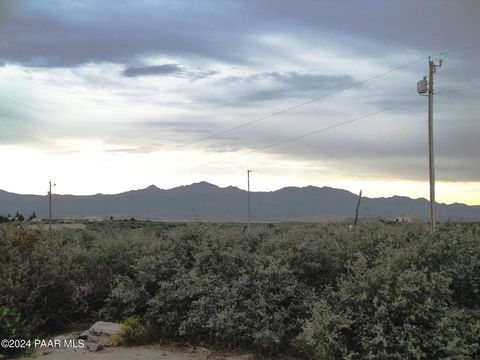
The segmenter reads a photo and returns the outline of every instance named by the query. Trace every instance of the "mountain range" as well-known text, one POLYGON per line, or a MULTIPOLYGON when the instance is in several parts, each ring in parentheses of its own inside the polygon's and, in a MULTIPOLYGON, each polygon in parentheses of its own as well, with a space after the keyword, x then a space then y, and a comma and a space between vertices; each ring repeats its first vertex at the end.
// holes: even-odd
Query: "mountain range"
MULTIPOLYGON (((160 189, 153 185, 143 189, 109 195, 101 194, 82 196, 52 194, 52 212, 54 218, 126 218, 149 219, 169 221, 247 221, 247 191, 231 186, 222 188, 206 182, 202 182, 166 190, 160 189)), ((312 222, 317 221, 342 220, 353 217, 358 199, 357 195, 345 190, 326 187, 286 187, 272 192, 251 192, 251 217, 253 222, 302 221, 312 222)), ((422 198, 416 199, 399 196, 387 198, 362 198, 359 214, 360 218, 378 218, 391 219, 405 215, 408 219, 415 218, 428 220, 428 201, 422 198)), ((17 211, 27 217, 34 212, 41 218, 48 218, 48 196, 16 194, 0 190, 0 215, 14 215, 17 211)), ((467 221, 480 221, 480 206, 468 206, 464 204, 440 204, 436 203, 437 220, 453 219, 467 221)))

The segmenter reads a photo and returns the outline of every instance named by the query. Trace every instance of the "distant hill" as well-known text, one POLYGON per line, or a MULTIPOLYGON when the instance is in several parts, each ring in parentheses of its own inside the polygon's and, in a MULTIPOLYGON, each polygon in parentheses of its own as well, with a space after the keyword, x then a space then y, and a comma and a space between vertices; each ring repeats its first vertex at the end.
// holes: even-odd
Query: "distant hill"
MULTIPOLYGON (((129 218, 190 221, 194 220, 215 221, 247 221, 247 192, 236 187, 221 188, 206 182, 201 182, 168 190, 160 189, 152 185, 144 189, 134 190, 112 195, 99 194, 86 196, 62 195, 53 194, 52 198, 54 218, 129 218)), ((270 192, 251 192, 252 221, 314 221, 341 220, 353 216, 358 196, 345 190, 323 187, 308 186, 303 188, 289 187, 270 192)), ((380 217, 389 219, 405 214, 410 217, 428 218, 428 201, 424 199, 413 199, 406 197, 395 196, 388 198, 363 198, 360 209, 360 216, 364 218, 373 218, 380 217)), ((48 218, 48 196, 14 194, 0 190, 0 215, 14 214, 18 211, 27 217, 34 211, 38 217, 48 218)), ((437 204, 437 218, 440 220, 449 218, 467 221, 480 221, 480 206, 469 206, 462 204, 437 204)))

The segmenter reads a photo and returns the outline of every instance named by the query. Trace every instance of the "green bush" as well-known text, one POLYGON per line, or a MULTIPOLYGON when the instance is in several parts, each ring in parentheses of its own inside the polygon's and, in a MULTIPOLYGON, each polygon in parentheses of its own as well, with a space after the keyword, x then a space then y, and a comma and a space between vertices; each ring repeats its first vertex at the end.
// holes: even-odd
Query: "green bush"
POLYGON ((136 259, 131 276, 116 277, 103 313, 113 318, 136 315, 157 326, 164 337, 182 338, 198 342, 203 341, 236 347, 241 346, 251 346, 268 351, 286 345, 300 332, 303 319, 307 316, 309 308, 307 301, 310 292, 304 284, 298 281, 290 267, 277 261, 273 254, 256 253, 251 251, 250 243, 237 234, 211 232, 201 228, 192 228, 175 235, 176 239, 168 239, 155 251, 156 255, 149 255, 136 259))
POLYGON ((68 231, 47 233, 6 226, 0 233, 0 286, 0 306, 6 306, 16 311, 22 318, 27 320, 35 335, 44 335, 63 330, 71 326, 72 322, 80 320, 88 320, 94 316, 96 312, 104 306, 104 302, 110 291, 112 277, 128 272, 132 257, 140 256, 144 242, 131 243, 129 238, 135 234, 111 236, 96 233, 68 231))
POLYGON ((122 330, 120 334, 113 336, 113 342, 117 345, 141 345, 146 343, 150 340, 149 338, 149 334, 146 328, 142 325, 140 321, 137 317, 131 316, 126 319, 122 324, 122 330))
MULTIPOLYGON (((19 315, 13 311, 9 309, 4 307, 0 307, 0 340, 30 340, 30 336, 28 328, 20 319, 19 315)), ((14 356, 29 353, 30 351, 29 347, 24 348, 20 347, 16 347, 8 348, 2 346, 0 349, 0 354, 8 356, 14 356)))
POLYGON ((480 226, 476 224, 449 222, 440 225, 434 237, 423 224, 383 224, 379 222, 363 223, 351 231, 342 224, 281 224, 257 226, 244 235, 242 224, 167 224, 137 221, 110 221, 90 224, 86 231, 44 232, 24 229, 11 223, 0 225, 0 306, 19 315, 18 329, 26 321, 35 337, 69 328, 76 321, 110 320, 117 321, 127 319, 129 343, 162 338, 253 349, 268 353, 280 352, 295 347, 310 359, 468 359, 480 355, 480 226))
POLYGON ((378 255, 371 258, 372 249, 366 254, 362 252, 357 253, 356 258, 349 262, 346 273, 341 277, 335 286, 324 292, 314 306, 311 319, 307 321, 299 338, 316 359, 470 359, 480 354, 480 311, 477 306, 469 308, 465 306, 478 296, 467 290, 461 300, 458 293, 458 270, 461 266, 463 277, 470 273, 464 265, 471 264, 471 257, 459 257, 465 244, 474 245, 465 234, 451 232, 447 229, 440 229, 437 236, 426 235, 413 241, 408 236, 401 241, 384 239, 377 249, 378 255), (441 234, 449 233, 448 238, 441 234))

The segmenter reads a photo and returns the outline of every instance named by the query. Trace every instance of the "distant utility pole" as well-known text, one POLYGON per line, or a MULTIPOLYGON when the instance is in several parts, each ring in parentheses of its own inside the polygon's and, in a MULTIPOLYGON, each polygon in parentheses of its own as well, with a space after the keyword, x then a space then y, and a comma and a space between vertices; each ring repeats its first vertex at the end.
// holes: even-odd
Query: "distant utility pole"
MULTIPOLYGON (((51 231, 52 219, 52 183, 53 182, 49 181, 49 189, 48 193, 49 199, 49 231, 51 231)), ((55 187, 56 185, 54 182, 53 186, 55 187)))
POLYGON ((358 196, 358 200, 357 202, 355 215, 354 224, 356 226, 358 221, 358 217, 360 205, 362 197, 362 190, 360 190, 360 192, 358 196))
POLYGON ((247 170, 247 187, 248 205, 248 229, 250 229, 251 219, 251 215, 250 198, 250 173, 253 171, 251 170, 247 170))
POLYGON ((428 61, 429 63, 429 72, 428 81, 426 76, 417 83, 417 90, 420 95, 424 96, 428 96, 429 100, 428 105, 428 124, 429 146, 429 164, 430 186, 430 220, 431 230, 434 231, 436 222, 435 217, 435 185, 434 164, 433 131, 433 106, 434 84, 434 75, 437 69, 442 66, 442 60, 439 60, 438 65, 429 57, 428 61))

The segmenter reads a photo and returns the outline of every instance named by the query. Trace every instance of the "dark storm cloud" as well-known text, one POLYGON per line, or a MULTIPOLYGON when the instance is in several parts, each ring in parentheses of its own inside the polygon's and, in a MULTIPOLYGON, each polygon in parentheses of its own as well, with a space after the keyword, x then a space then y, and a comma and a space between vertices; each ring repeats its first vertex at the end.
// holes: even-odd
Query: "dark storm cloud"
POLYGON ((185 1, 172 2, 154 1, 75 1, 65 2, 58 0, 44 2, 7 0, 8 4, 3 4, 3 10, 7 11, 6 19, 3 23, 0 44, 0 56, 3 60, 32 66, 59 67, 71 66, 91 62, 129 62, 141 56, 155 54, 194 55, 199 57, 227 59, 241 59, 246 44, 245 33, 239 34, 234 30, 240 22, 228 1, 219 6, 217 2, 205 1, 200 3, 185 1))
POLYGON ((457 3, 445 0, 427 1, 406 0, 401 2, 370 0, 360 2, 356 0, 332 1, 304 1, 300 4, 287 0, 243 1, 178 1, 172 2, 140 0, 135 2, 80 0, 69 1, 53 0, 48 2, 3 0, 0 6, 0 28, 2 35, 0 42, 0 56, 5 61, 35 66, 72 66, 89 62, 128 62, 141 56, 157 53, 220 59, 235 62, 246 62, 261 49, 257 43, 256 33, 290 33, 315 46, 322 45, 317 41, 334 38, 339 48, 348 49, 352 55, 356 53, 384 55, 388 52, 396 53, 409 49, 420 49, 426 52, 451 47, 477 40, 478 26, 469 16, 476 10, 474 0, 457 3), (458 27, 458 17, 464 20, 458 27))
MULTIPOLYGON (((384 55, 388 52, 402 51, 402 49, 421 49, 427 52, 457 47, 462 44, 478 43, 478 18, 480 7, 478 0, 453 1, 447 0, 423 1, 414 0, 392 1, 365 0, 319 1, 303 1, 299 4, 289 0, 273 0, 255 1, 246 1, 247 12, 254 13, 260 18, 275 19, 275 23, 297 30, 301 28, 323 30, 321 34, 328 37, 335 37, 339 47, 346 47, 353 52, 384 55)), ((314 32, 306 35, 312 40, 323 37, 314 32)))
POLYGON ((0 32, 2 32, 6 25, 7 21, 8 15, 10 12, 11 4, 11 0, 0 1, 0 32))

